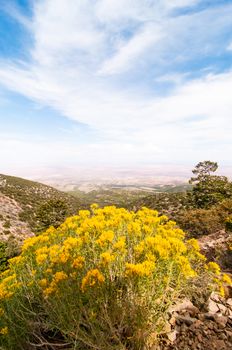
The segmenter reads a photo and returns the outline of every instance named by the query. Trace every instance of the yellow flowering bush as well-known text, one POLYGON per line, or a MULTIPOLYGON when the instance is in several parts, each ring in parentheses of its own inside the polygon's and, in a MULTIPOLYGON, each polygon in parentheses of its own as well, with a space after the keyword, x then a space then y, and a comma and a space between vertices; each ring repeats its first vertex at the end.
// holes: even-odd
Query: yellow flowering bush
MULTIPOLYGON (((205 264, 205 257, 200 254, 197 241, 193 239, 185 241, 183 231, 179 229, 173 221, 168 221, 167 216, 159 216, 157 211, 144 208, 135 213, 112 206, 101 209, 93 204, 91 211, 85 210, 79 211, 78 215, 69 218, 57 229, 52 227, 40 235, 26 240, 23 246, 21 255, 10 260, 10 268, 1 275, 0 290, 0 344, 5 349, 22 349, 33 348, 34 344, 50 343, 52 335, 58 343, 67 343, 70 349, 80 349, 119 350, 132 349, 137 350, 152 347, 157 333, 162 330, 167 310, 177 297, 184 296, 194 280, 207 276, 210 282, 221 273, 215 264, 205 264)), ((224 275, 220 283, 228 282, 224 275)))

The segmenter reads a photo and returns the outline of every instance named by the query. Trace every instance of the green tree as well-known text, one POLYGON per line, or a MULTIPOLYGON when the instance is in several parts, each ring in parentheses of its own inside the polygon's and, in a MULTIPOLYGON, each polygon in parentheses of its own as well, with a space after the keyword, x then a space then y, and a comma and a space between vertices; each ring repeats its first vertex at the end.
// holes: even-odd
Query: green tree
POLYGON ((218 169, 218 165, 217 162, 207 161, 202 161, 204 162, 199 162, 192 171, 193 174, 197 176, 196 177, 192 177, 189 182, 191 184, 195 183, 193 182, 198 182, 208 178, 208 176, 210 176, 212 172, 214 172, 218 169))
POLYGON ((212 175, 218 168, 218 164, 215 162, 208 161, 204 161, 197 164, 195 168, 192 171, 195 176, 190 179, 190 184, 193 184, 192 194, 193 202, 197 208, 210 208, 211 206, 216 204, 227 198, 230 198, 232 195, 232 186, 231 182, 229 182, 228 178, 224 176, 212 175))
POLYGON ((41 204, 37 210, 36 214, 37 224, 37 231, 39 232, 45 230, 49 227, 51 226, 58 227, 64 220, 69 214, 68 206, 67 205, 65 201, 58 199, 53 200, 52 198, 52 200, 48 200, 47 202, 41 204))

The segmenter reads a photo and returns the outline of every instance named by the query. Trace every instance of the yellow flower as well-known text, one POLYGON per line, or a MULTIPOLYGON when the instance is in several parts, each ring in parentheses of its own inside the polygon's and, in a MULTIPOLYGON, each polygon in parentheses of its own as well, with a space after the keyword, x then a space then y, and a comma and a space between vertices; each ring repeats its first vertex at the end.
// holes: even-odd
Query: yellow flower
POLYGON ((99 205, 95 203, 93 203, 90 207, 93 213, 97 212, 96 211, 99 207, 99 205))
POLYGON ((204 261, 208 260, 207 259, 204 255, 198 252, 195 252, 195 255, 197 259, 204 261))
POLYGON ((89 285, 90 288, 97 284, 101 284, 104 283, 105 279, 101 272, 97 269, 93 269, 89 271, 88 271, 86 275, 82 280, 81 289, 83 293, 89 285))
POLYGON ((49 250, 49 257, 52 264, 55 264, 60 262, 60 255, 61 249, 59 245, 55 244, 56 245, 52 245, 49 250))
POLYGON ((154 228, 148 225, 143 225, 143 232, 144 230, 145 234, 150 235, 152 233, 153 229, 154 228))
POLYGON ((60 262, 64 264, 70 259, 70 254, 66 252, 62 252, 60 255, 60 262))
POLYGON ((223 286, 221 285, 220 284, 219 291, 220 295, 223 297, 225 297, 225 290, 223 286))
POLYGON ((53 280, 57 283, 61 281, 66 280, 68 277, 66 273, 62 271, 58 271, 60 272, 56 272, 54 276, 53 280))
POLYGON ((229 285, 232 285, 232 283, 231 279, 227 274, 223 274, 222 279, 223 282, 229 285))
POLYGON ((43 279, 39 281, 39 285, 43 288, 47 287, 48 283, 47 279, 43 278, 45 279, 43 279))
POLYGON ((43 291, 43 293, 45 297, 46 298, 50 296, 50 295, 55 293, 57 289, 56 285, 52 284, 50 286, 43 291))
POLYGON ((33 238, 29 238, 25 239, 24 243, 22 247, 22 251, 24 252, 34 245, 34 244, 38 242, 38 237, 31 237, 33 238))
POLYGON ((197 275, 196 271, 193 270, 187 257, 183 256, 178 256, 176 260, 178 265, 179 265, 180 269, 180 271, 186 278, 193 277, 197 276, 197 275))
POLYGON ((7 335, 8 333, 8 327, 3 327, 5 328, 0 329, 0 334, 3 335, 7 335))
POLYGON ((115 250, 117 250, 121 252, 125 252, 126 248, 126 236, 122 236, 120 237, 119 237, 118 241, 114 243, 113 248, 115 250))
POLYGON ((80 218, 88 218, 90 215, 90 211, 88 210, 80 210, 79 213, 80 218))
POLYGON ((41 265, 42 264, 47 260, 48 256, 47 254, 41 254, 36 256, 36 261, 38 265, 41 265))
POLYGON ((100 245, 101 246, 102 246, 113 241, 114 237, 114 232, 110 230, 106 231, 104 231, 100 236, 98 240, 96 240, 96 243, 100 245))
POLYGON ((109 252, 105 252, 100 255, 101 261, 101 262, 103 265, 107 265, 115 260, 115 257, 109 252))
POLYGON ((141 227, 139 223, 137 222, 130 222, 132 223, 128 223, 127 227, 127 231, 129 235, 131 235, 140 236, 141 234, 141 227))
POLYGON ((196 251, 199 251, 200 249, 200 247, 198 241, 195 239, 189 239, 188 241, 187 239, 187 243, 186 241, 188 248, 189 246, 191 250, 192 249, 196 251))
POLYGON ((74 279, 77 277, 77 273, 76 272, 72 272, 71 274, 70 272, 70 277, 74 279))
POLYGON ((217 263, 213 262, 209 262, 206 266, 206 269, 213 273, 217 275, 219 275, 221 270, 220 269, 219 265, 217 263))
POLYGON ((16 265, 21 262, 23 262, 24 258, 24 257, 20 255, 15 257, 14 257, 8 260, 9 264, 12 265, 16 265))
POLYGON ((145 242, 143 241, 142 240, 139 244, 135 245, 134 250, 137 256, 139 256, 143 254, 145 249, 145 242))
POLYGON ((72 267, 76 269, 80 269, 83 268, 85 260, 85 258, 81 256, 79 256, 73 260, 72 267))
POLYGON ((74 237, 68 237, 63 243, 64 249, 66 249, 71 250, 71 249, 80 247, 82 243, 81 239, 74 237))
POLYGON ((142 263, 141 263, 136 264, 126 263, 126 268, 125 272, 126 276, 137 276, 148 276, 152 274, 155 268, 155 263, 152 261, 147 260, 142 263))

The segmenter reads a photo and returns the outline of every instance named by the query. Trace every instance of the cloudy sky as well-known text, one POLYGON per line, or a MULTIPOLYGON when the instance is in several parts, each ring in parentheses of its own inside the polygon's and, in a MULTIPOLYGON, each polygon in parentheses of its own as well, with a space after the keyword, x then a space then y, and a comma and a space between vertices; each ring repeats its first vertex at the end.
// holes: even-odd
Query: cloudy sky
POLYGON ((142 167, 160 164, 186 165, 191 167, 201 160, 210 159, 227 166, 232 164, 232 0, 224 0, 0 0, 0 173, 11 172, 24 168, 67 166, 131 166, 142 167))

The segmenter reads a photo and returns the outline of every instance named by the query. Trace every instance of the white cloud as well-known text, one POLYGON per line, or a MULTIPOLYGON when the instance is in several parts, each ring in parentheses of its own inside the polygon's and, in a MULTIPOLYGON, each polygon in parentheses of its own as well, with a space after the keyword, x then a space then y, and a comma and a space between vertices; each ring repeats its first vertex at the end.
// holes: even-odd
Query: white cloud
POLYGON ((153 45, 158 41, 162 39, 163 35, 161 29, 155 25, 147 24, 127 42, 119 48, 115 55, 105 61, 100 69, 99 74, 108 74, 121 73, 125 70, 132 66, 135 66, 135 62, 139 59, 139 56, 149 49, 153 45))
MULTIPOLYGON (((167 65, 167 60, 173 60, 174 63, 208 50, 212 50, 219 45, 217 40, 205 48, 205 44, 213 38, 219 27, 230 22, 229 10, 227 17, 216 16, 218 10, 204 11, 199 14, 171 18, 167 15, 172 8, 195 4, 198 1, 165 1, 99 0, 94 3, 89 0, 84 1, 70 0, 69 5, 63 0, 39 0, 35 4, 31 27, 34 44, 31 50, 31 62, 18 64, 2 61, 0 65, 0 82, 4 86, 42 104, 53 108, 66 117, 86 124, 101 133, 102 139, 97 143, 91 142, 86 145, 47 145, 52 153, 60 151, 60 157, 67 158, 68 154, 81 160, 93 160, 97 158, 108 160, 139 160, 198 159, 211 158, 215 159, 214 155, 221 154, 225 159, 232 150, 231 142, 227 147, 227 155, 222 154, 222 148, 225 142, 229 142, 232 129, 231 122, 232 101, 230 92, 232 88, 232 72, 208 75, 188 82, 184 82, 185 75, 172 74, 154 75, 154 85, 151 89, 146 87, 146 81, 141 83, 145 89, 136 86, 138 79, 131 85, 122 86, 118 76, 124 81, 133 79, 133 75, 142 68, 146 74, 146 64, 152 73, 154 66, 167 65), (162 97, 154 93, 156 80, 162 82, 162 76, 164 81, 172 79, 176 86, 170 94, 162 97), (201 34, 202 28, 208 25, 213 29, 201 34), (194 31, 194 40, 188 41, 194 31), (193 122, 194 117, 204 117, 193 122), (211 24, 214 17, 215 27, 211 24)), ((37 145, 30 148, 37 153, 39 149, 37 145)), ((21 149, 27 149, 28 145, 23 145, 21 149)), ((53 158, 48 151, 47 158, 53 158)), ((225 14, 226 10, 221 9, 221 14, 225 14)))
POLYGON ((168 8, 171 9, 181 7, 189 7, 193 5, 195 5, 201 1, 199 0, 170 0, 172 1, 168 0, 163 0, 164 5, 168 8))

